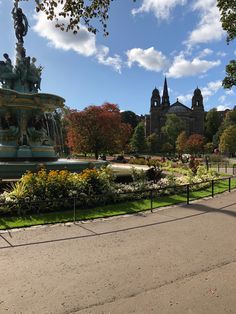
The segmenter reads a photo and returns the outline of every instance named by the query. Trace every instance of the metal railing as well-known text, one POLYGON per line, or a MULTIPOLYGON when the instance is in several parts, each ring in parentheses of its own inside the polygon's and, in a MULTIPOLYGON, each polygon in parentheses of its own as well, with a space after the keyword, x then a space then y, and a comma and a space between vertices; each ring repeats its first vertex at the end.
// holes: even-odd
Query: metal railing
MULTIPOLYGON (((182 185, 175 185, 163 187, 156 189, 145 189, 126 192, 118 193, 116 195, 116 200, 110 202, 106 200, 104 202, 104 195, 96 195, 97 199, 94 202, 94 206, 89 206, 83 205, 83 200, 78 195, 68 198, 46 199, 36 200, 29 198, 19 200, 16 204, 11 204, 11 211, 17 213, 18 210, 24 214, 23 207, 25 210, 25 214, 42 213, 42 207, 44 212, 54 212, 61 207, 69 210, 73 210, 73 220, 76 221, 77 211, 79 210, 83 211, 89 208, 94 208, 97 206, 101 207, 106 205, 117 204, 129 201, 142 200, 146 199, 150 201, 148 208, 144 209, 152 212, 158 202, 161 202, 161 198, 165 196, 174 197, 172 196, 182 197, 182 201, 178 200, 170 205, 182 203, 190 204, 190 201, 206 197, 214 197, 215 195, 226 191, 231 192, 232 189, 236 189, 236 176, 232 176, 223 178, 182 185)), ((0 207, 10 205, 5 202, 0 202, 0 207)))
POLYGON ((236 175, 236 165, 232 165, 227 162, 207 162, 209 163, 205 163, 207 170, 212 169, 216 169, 217 172, 223 172, 227 174, 230 173, 228 174, 236 175))

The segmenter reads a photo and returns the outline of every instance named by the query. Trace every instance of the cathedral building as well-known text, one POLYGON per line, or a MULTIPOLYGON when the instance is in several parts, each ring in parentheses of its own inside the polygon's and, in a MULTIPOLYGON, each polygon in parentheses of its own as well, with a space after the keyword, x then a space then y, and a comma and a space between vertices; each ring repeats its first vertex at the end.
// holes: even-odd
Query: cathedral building
POLYGON ((190 135, 196 133, 203 135, 204 131, 204 112, 203 97, 199 88, 196 88, 193 94, 192 100, 192 104, 191 108, 189 108, 177 100, 174 104, 170 104, 167 82, 165 77, 163 93, 162 98, 157 87, 153 90, 150 102, 150 114, 146 115, 145 117, 146 137, 155 132, 161 138, 161 129, 165 124, 167 114, 174 114, 180 118, 183 122, 183 127, 187 135, 190 135))

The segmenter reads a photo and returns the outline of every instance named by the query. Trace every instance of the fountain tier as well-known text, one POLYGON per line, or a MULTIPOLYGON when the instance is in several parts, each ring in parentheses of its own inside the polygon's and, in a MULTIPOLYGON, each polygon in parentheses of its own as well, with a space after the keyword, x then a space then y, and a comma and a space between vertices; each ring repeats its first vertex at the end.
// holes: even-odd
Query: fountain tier
POLYGON ((64 99, 55 95, 40 93, 35 94, 23 93, 8 89, 0 89, 0 161, 19 160, 57 160, 57 155, 54 148, 57 126, 53 116, 56 109, 63 107, 64 99))

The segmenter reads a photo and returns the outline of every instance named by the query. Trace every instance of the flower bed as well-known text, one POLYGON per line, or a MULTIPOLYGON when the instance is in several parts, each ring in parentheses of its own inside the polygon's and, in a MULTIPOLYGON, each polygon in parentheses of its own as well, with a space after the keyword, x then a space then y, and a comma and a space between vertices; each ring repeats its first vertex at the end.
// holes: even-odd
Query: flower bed
POLYGON ((44 168, 36 173, 28 172, 15 184, 10 187, 7 191, 0 195, 0 214, 4 215, 8 214, 13 215, 25 215, 29 213, 35 213, 55 211, 59 209, 63 210, 72 209, 73 199, 76 199, 76 204, 77 208, 89 208, 101 205, 148 198, 151 190, 159 190, 158 195, 167 195, 181 193, 184 188, 183 186, 187 184, 191 184, 191 191, 202 189, 208 187, 210 183, 203 181, 208 181, 217 178, 217 174, 213 170, 208 171, 203 167, 198 167, 197 172, 195 175, 189 170, 184 175, 176 177, 172 174, 158 180, 149 181, 145 172, 133 169, 133 182, 126 184, 116 183, 112 170, 109 167, 100 169, 88 169, 79 174, 69 172, 65 170, 59 171, 54 170, 47 172, 44 168))

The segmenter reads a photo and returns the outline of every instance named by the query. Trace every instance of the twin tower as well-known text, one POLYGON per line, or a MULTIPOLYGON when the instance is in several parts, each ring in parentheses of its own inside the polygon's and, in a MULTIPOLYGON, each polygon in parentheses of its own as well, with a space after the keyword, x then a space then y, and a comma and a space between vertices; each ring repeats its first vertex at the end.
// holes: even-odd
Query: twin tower
POLYGON ((184 130, 186 131, 187 135, 190 135, 196 133, 203 135, 204 131, 204 112, 203 97, 199 88, 196 88, 193 94, 192 100, 192 104, 191 109, 178 101, 174 102, 171 106, 169 98, 168 87, 166 77, 164 83, 163 94, 161 98, 158 88, 156 88, 153 90, 150 103, 150 114, 145 116, 146 132, 146 136, 147 136, 155 132, 159 137, 161 133, 161 129, 165 124, 167 114, 174 114, 181 118, 183 125, 184 130))

